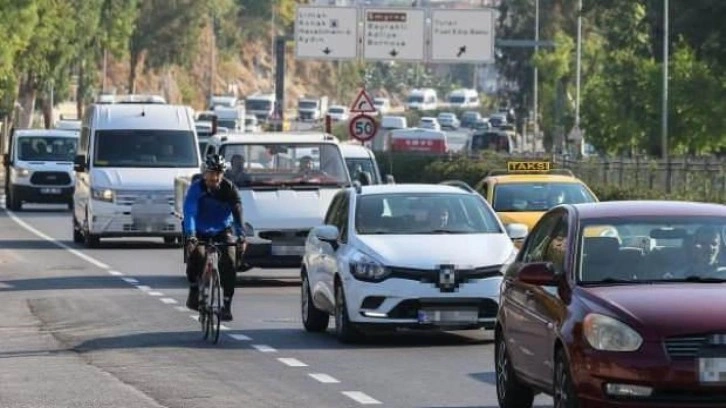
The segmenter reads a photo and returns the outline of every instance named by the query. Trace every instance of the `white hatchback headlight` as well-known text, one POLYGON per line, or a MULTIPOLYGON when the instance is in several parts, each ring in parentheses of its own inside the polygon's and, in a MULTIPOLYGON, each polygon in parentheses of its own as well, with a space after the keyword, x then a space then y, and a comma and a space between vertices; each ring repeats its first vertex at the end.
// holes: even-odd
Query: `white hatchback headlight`
POLYGON ((591 313, 584 318, 583 331, 584 335, 591 347, 603 351, 629 352, 638 350, 643 342, 642 337, 633 329, 627 325, 611 317, 595 313, 591 313))
POLYGON ((390 269, 381 264, 365 254, 360 253, 352 257, 350 264, 350 269, 352 274, 356 279, 364 281, 378 282, 384 280, 390 273, 390 269))

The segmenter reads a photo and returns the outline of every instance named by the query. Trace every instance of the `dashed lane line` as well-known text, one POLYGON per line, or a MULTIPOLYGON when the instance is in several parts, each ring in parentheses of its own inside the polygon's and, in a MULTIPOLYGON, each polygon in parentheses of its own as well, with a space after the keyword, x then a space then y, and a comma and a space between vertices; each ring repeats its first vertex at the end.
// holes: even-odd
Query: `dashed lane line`
POLYGON ((278 362, 279 361, 288 366, 293 367, 307 367, 308 365, 295 358, 278 358, 278 362))
POLYGON ((308 375, 312 378, 322 383, 328 384, 335 383, 340 383, 340 381, 329 375, 322 373, 309 373, 308 375))
POLYGON ((348 397, 361 404, 366 405, 382 404, 381 402, 373 398, 362 392, 358 391, 343 391, 342 394, 348 397))
POLYGON ((253 347, 257 350, 264 353, 272 353, 277 352, 277 350, 267 345, 253 344, 252 347, 253 347))

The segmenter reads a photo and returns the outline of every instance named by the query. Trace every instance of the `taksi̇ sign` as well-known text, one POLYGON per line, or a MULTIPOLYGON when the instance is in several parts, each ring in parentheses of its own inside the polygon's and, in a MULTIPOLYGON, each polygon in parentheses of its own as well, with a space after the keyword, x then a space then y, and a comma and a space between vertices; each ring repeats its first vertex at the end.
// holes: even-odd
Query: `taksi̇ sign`
POLYGON ((349 133, 350 137, 363 142, 369 141, 375 137, 378 126, 374 118, 365 114, 359 114, 352 118, 349 123, 349 133))

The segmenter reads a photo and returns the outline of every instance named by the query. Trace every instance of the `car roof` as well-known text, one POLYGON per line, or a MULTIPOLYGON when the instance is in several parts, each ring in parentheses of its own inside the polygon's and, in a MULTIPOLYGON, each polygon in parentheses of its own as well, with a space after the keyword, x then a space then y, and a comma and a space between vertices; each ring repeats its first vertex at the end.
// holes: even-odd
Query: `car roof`
POLYGON ((211 142, 222 144, 240 143, 263 144, 286 143, 294 144, 305 143, 321 143, 338 144, 338 140, 335 136, 320 132, 259 132, 246 133, 237 132, 213 136, 211 142))
POLYGON ((36 129, 20 129, 15 131, 15 137, 26 136, 44 136, 67 137, 79 137, 79 132, 76 130, 54 129, 43 129, 40 128, 36 129))
POLYGON ((339 146, 344 157, 347 158, 371 158, 371 154, 370 150, 363 146, 358 144, 346 143, 341 143, 339 146))
POLYGON ((95 105, 95 129, 104 130, 146 129, 191 130, 195 127, 191 107, 181 105, 159 104, 108 104, 108 105, 95 105))
POLYGON ((726 206, 720 204, 679 201, 653 200, 633 200, 631 201, 612 201, 593 203, 573 204, 581 220, 597 218, 618 217, 635 217, 633 218, 652 216, 707 216, 722 217, 726 216, 726 206))
POLYGON ((362 186, 361 189, 360 195, 391 194, 416 194, 421 193, 426 194, 430 193, 453 194, 457 194, 468 195, 473 194, 458 188, 460 187, 437 184, 380 184, 378 185, 374 185, 362 186))
POLYGON ((532 182, 546 182, 569 183, 576 183, 583 184, 583 182, 577 178, 563 175, 545 174, 508 174, 504 175, 490 176, 486 179, 493 180, 498 184, 508 184, 532 182))

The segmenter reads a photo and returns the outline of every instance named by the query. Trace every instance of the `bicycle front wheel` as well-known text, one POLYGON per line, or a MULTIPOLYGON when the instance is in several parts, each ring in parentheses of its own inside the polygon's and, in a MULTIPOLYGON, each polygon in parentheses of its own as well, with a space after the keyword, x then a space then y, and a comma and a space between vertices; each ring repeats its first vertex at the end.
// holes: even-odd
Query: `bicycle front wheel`
POLYGON ((222 306, 222 299, 219 272, 215 269, 210 283, 209 308, 210 313, 209 316, 210 336, 214 344, 217 344, 219 339, 221 322, 220 317, 222 306))

